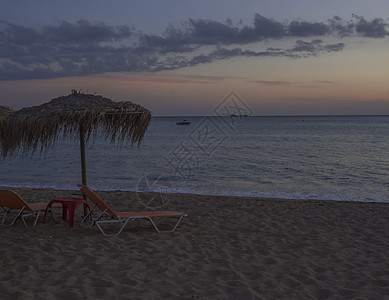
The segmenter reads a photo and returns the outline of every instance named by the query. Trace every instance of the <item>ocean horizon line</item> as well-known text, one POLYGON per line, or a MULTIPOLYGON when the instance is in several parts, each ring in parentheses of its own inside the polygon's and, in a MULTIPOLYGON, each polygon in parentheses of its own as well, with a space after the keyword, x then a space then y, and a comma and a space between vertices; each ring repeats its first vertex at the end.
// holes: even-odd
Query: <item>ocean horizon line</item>
MULTIPOLYGON (((389 114, 370 114, 372 115, 366 114, 325 114, 321 115, 317 114, 307 115, 302 114, 300 115, 255 115, 249 116, 251 115, 234 116, 237 117, 251 117, 249 118, 256 117, 388 117, 389 115, 389 114)), ((153 115, 153 117, 160 118, 186 118, 193 117, 191 118, 208 117, 224 117, 228 118, 232 116, 207 115, 153 115)))

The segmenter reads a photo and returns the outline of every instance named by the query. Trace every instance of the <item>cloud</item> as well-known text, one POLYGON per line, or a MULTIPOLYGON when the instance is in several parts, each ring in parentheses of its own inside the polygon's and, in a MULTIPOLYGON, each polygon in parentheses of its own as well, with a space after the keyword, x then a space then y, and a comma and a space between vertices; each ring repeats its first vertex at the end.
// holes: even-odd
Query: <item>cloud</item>
POLYGON ((352 15, 352 19, 347 21, 343 20, 339 17, 336 16, 329 20, 329 28, 330 32, 342 37, 349 36, 354 34, 358 36, 366 37, 371 38, 384 38, 389 35, 389 31, 388 30, 389 24, 381 18, 375 18, 369 21, 362 16, 352 15))
POLYGON ((252 26, 246 26, 234 25, 230 18, 224 23, 212 20, 196 19, 191 19, 183 25, 181 29, 170 26, 166 29, 165 33, 161 36, 149 35, 145 34, 140 38, 143 47, 147 48, 156 47, 161 47, 165 53, 173 50, 179 52, 183 52, 195 50, 195 47, 190 47, 190 45, 217 45, 244 44, 257 42, 266 39, 271 39, 280 38, 286 35, 284 27, 282 24, 274 20, 266 18, 256 13, 252 26))
POLYGON ((84 20, 79 20, 76 24, 70 23, 65 21, 57 27, 50 26, 46 26, 43 28, 41 36, 45 39, 46 42, 64 43, 80 42, 85 43, 90 43, 111 42, 121 40, 125 38, 129 38, 132 34, 130 26, 109 26, 103 23, 94 23, 84 20))
POLYGON ((363 38, 383 38, 388 36, 388 25, 383 19, 377 18, 368 21, 364 17, 353 15, 349 21, 336 16, 325 22, 292 21, 283 23, 256 13, 251 24, 246 25, 241 22, 235 23, 230 19, 225 22, 201 19, 190 19, 177 27, 169 26, 162 35, 154 35, 143 33, 130 25, 113 26, 100 22, 81 20, 75 23, 65 21, 58 25, 49 25, 38 28, 27 27, 0 21, 0 80, 10 80, 33 79, 88 75, 109 72, 155 72, 212 63, 217 60, 224 60, 236 57, 287 57, 295 59, 342 51, 346 45, 341 41, 334 43, 325 43, 327 39, 341 39, 347 36, 353 36, 363 38), (272 46, 272 41, 283 40, 291 46, 282 48, 272 46), (261 49, 265 44, 269 47, 263 51, 254 51, 255 47, 261 49))
POLYGON ((241 36, 246 38, 251 37, 246 40, 252 42, 256 41, 260 41, 264 39, 268 39, 272 38, 275 39, 282 38, 286 34, 284 26, 280 23, 272 19, 267 18, 259 14, 256 14, 254 20, 254 27, 245 26, 241 31, 241 36))
POLYGON ((322 80, 319 80, 317 81, 312 82, 315 84, 333 84, 336 82, 332 81, 322 80))
MULTIPOLYGON (((99 72, 111 71, 112 69, 125 70, 122 66, 125 64, 130 68, 137 70, 143 69, 139 66, 139 55, 133 53, 131 47, 114 44, 131 38, 133 29, 128 26, 110 26, 103 23, 94 23, 81 20, 74 24, 65 22, 57 26, 45 26, 41 30, 25 27, 4 22, 0 22, 0 80, 48 78, 61 76, 84 75, 99 72)), ((152 60, 149 56, 146 61, 152 60)))
POLYGON ((285 81, 273 81, 260 80, 256 81, 247 81, 250 83, 260 84, 266 86, 284 86, 292 84, 291 82, 285 81))
POLYGON ((288 28, 288 32, 290 36, 304 37, 313 36, 321 36, 325 35, 330 32, 330 27, 327 25, 323 23, 315 23, 303 22, 293 21, 289 24, 288 28))
POLYGON ((287 49, 269 48, 265 51, 258 51, 246 50, 239 47, 230 49, 228 48, 219 48, 207 54, 201 54, 188 59, 185 57, 177 57, 169 61, 169 64, 165 63, 160 65, 151 71, 156 72, 166 70, 172 70, 187 67, 195 66, 199 64, 211 63, 215 61, 229 59, 235 57, 287 57, 295 59, 304 58, 312 56, 317 56, 324 53, 335 52, 343 50, 344 46, 344 43, 328 44, 324 44, 319 39, 312 42, 306 42, 298 40, 293 47, 287 49))
POLYGON ((297 58, 312 56, 316 56, 323 53, 336 52, 343 50, 345 44, 343 43, 326 44, 324 45, 322 40, 318 39, 319 40, 314 40, 311 42, 306 42, 301 40, 297 40, 294 47, 288 50, 290 57, 297 58))
POLYGON ((353 15, 354 19, 356 20, 355 24, 355 28, 356 32, 366 37, 377 38, 383 38, 387 36, 388 34, 387 27, 388 29, 388 24, 384 22, 384 20, 380 18, 376 18, 371 21, 367 21, 361 16, 353 15))
POLYGON ((217 43, 225 44, 229 44, 235 41, 239 35, 239 31, 236 27, 232 27, 226 24, 221 23, 216 21, 199 19, 198 20, 190 19, 189 22, 191 28, 187 31, 187 37, 190 43, 201 44, 207 44, 211 45, 217 43))

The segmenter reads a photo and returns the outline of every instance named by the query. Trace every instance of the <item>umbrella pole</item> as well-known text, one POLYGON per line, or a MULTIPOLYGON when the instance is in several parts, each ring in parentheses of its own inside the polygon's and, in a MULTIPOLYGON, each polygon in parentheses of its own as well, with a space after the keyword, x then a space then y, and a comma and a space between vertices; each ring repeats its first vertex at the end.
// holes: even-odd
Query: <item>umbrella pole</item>
MULTIPOLYGON (((80 143, 81 157, 81 161, 82 181, 82 185, 87 185, 86 176, 86 163, 85 144, 85 136, 84 127, 81 123, 80 126, 80 143)), ((88 215, 87 214, 87 209, 85 204, 84 206, 84 216, 88 215)), ((87 198, 85 194, 83 194, 83 197, 86 201, 86 197, 87 198)))
POLYGON ((81 157, 81 161, 82 179, 82 185, 87 185, 86 178, 86 163, 85 144, 85 139, 84 126, 82 125, 80 125, 80 143, 81 157))

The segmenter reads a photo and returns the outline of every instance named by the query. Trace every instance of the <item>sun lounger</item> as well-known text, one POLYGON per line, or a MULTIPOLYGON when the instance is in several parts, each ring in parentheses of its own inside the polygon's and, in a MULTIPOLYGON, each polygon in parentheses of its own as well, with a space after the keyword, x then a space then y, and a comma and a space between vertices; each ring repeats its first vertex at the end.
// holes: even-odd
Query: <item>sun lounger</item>
POLYGON ((36 203, 28 203, 21 198, 16 192, 9 190, 0 190, 0 207, 4 210, 0 213, 4 213, 0 218, 1 223, 0 225, 5 226, 10 226, 14 224, 18 219, 22 220, 27 229, 27 224, 25 218, 30 216, 35 217, 33 225, 34 226, 36 225, 41 211, 43 211, 46 209, 47 203, 42 202, 36 203), (6 220, 11 220, 7 223, 6 220))
POLYGON ((105 235, 119 235, 130 220, 131 221, 142 219, 148 219, 154 227, 158 233, 167 232, 174 232, 180 222, 185 215, 186 214, 181 212, 167 211, 157 211, 135 212, 116 212, 110 207, 92 190, 86 186, 82 185, 77 185, 80 189, 95 205, 90 212, 83 220, 87 220, 94 210, 95 207, 97 206, 102 212, 98 217, 94 219, 91 225, 97 225, 101 232, 105 235), (172 229, 168 230, 160 230, 154 220, 161 218, 173 218, 178 219, 172 229), (119 229, 116 234, 108 234, 103 230, 102 225, 109 223, 123 223, 119 229), (108 216, 112 218, 108 220, 102 220, 103 216, 108 216))

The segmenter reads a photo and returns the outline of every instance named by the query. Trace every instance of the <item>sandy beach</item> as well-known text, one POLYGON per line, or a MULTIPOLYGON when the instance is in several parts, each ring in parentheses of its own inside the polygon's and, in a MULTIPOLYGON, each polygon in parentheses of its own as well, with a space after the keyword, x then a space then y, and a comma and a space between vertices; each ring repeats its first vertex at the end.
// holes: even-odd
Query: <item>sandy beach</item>
MULTIPOLYGON (((68 223, 60 218, 61 210, 56 210, 57 221, 51 219, 43 225, 41 217, 37 226, 25 228, 21 221, 10 227, 0 227, 1 245, 0 299, 105 299, 113 297, 120 299, 337 299, 389 299, 389 204, 379 203, 261 199, 173 194, 166 205, 158 209, 180 211, 188 213, 174 233, 159 234, 149 225, 142 227, 132 223, 117 237, 104 237, 96 227, 90 228, 79 224, 83 210, 77 207, 75 228, 69 228, 68 223)), ((97 192, 104 199, 118 211, 147 210, 134 192, 97 192)), ((28 202, 48 201, 55 197, 70 197, 74 191, 16 188, 17 192, 28 202)))

